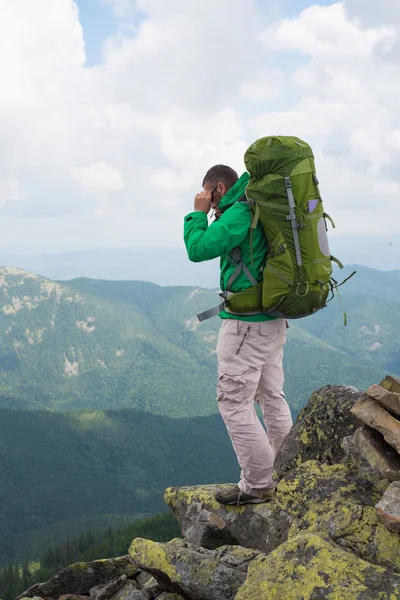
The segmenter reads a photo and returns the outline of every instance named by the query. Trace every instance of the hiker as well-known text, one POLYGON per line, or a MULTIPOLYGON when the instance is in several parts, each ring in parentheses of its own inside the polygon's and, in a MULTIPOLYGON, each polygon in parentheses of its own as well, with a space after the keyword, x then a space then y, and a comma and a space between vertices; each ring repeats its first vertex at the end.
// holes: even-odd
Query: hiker
MULTIPOLYGON (((219 491, 215 497, 220 504, 235 505, 264 502, 273 498, 275 487, 272 477, 275 456, 292 426, 292 417, 282 389, 284 378, 282 362, 287 323, 285 319, 258 313, 236 315, 224 308, 219 314, 223 321, 217 344, 218 370, 217 398, 220 413, 226 426, 242 471, 238 485, 227 491, 219 491), (255 410, 255 400, 260 405, 268 435, 262 425, 255 410)), ((250 174, 244 173, 240 179, 232 168, 224 165, 216 165, 207 172, 203 181, 203 191, 195 196, 194 211, 186 216, 184 222, 184 237, 189 259, 194 262, 201 262, 220 257, 221 279, 221 291, 242 292, 262 280, 267 252, 267 244, 261 223, 251 231, 251 210, 244 196, 250 174), (233 260, 232 253, 237 247, 240 251, 240 255, 244 268, 237 274, 237 262, 233 260), (208 225, 208 214, 212 208, 215 212, 216 220, 208 225)))

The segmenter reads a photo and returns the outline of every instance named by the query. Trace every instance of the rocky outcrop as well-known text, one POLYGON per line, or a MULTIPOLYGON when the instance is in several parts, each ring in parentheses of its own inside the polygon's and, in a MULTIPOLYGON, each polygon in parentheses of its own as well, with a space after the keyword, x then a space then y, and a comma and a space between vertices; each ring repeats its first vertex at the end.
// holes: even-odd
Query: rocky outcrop
POLYGON ((275 477, 278 481, 286 474, 301 464, 311 459, 328 464, 334 464, 340 462, 346 456, 341 444, 344 437, 353 434, 358 424, 358 418, 352 414, 351 410, 362 394, 355 387, 337 386, 329 386, 313 393, 307 405, 301 412, 294 426, 286 439, 284 444, 275 461, 275 477))
POLYGON ((57 575, 47 582, 34 585, 26 592, 18 598, 29 597, 58 598, 64 594, 84 595, 88 594, 91 589, 97 586, 105 586, 111 581, 125 576, 125 578, 132 578, 139 574, 137 566, 133 564, 128 555, 127 556, 105 560, 100 560, 89 563, 77 563, 66 568, 61 571, 57 575))
POLYGON ((400 534, 400 482, 396 482, 389 487, 376 507, 378 518, 390 531, 394 531, 400 534))
POLYGON ((292 520, 288 514, 280 509, 275 502, 255 505, 246 505, 238 507, 229 507, 220 505, 214 498, 216 490, 225 487, 212 485, 184 488, 170 488, 165 491, 164 500, 169 506, 180 523, 183 537, 190 542, 212 550, 224 544, 230 544, 253 548, 265 552, 269 552, 287 539, 287 533, 292 520))
POLYGON ((267 556, 257 558, 251 564, 245 584, 240 588, 235 600, 346 600, 374 600, 378 598, 393 600, 399 597, 400 576, 390 571, 365 562, 317 535, 305 534, 294 537, 267 556))
POLYGON ((98 561, 83 568, 92 575, 82 585, 70 577, 76 566, 70 567, 45 584, 31 588, 24 596, 40 596, 46 600, 59 600, 61 593, 82 594, 95 600, 304 600, 400 600, 400 460, 394 438, 380 432, 378 422, 364 418, 364 405, 373 406, 374 414, 384 411, 385 424, 388 417, 400 424, 396 410, 400 381, 388 376, 379 386, 374 386, 364 394, 352 388, 331 386, 315 392, 293 428, 276 460, 277 493, 273 500, 263 504, 227 507, 215 501, 216 485, 166 489, 164 499, 181 524, 182 537, 163 544, 139 538, 132 541, 128 557, 115 559, 114 570, 95 582, 98 561))

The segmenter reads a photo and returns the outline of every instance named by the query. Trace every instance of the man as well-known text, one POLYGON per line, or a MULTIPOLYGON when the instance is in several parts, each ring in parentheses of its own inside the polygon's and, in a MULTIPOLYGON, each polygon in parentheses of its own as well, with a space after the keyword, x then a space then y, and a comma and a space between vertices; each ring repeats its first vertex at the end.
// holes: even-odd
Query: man
MULTIPOLYGON (((283 349, 286 339, 286 320, 276 319, 265 314, 235 315, 224 309, 219 315, 223 320, 217 344, 218 368, 217 395, 219 410, 228 430, 239 464, 242 468, 239 484, 228 491, 219 491, 215 497, 219 503, 229 505, 264 502, 273 498, 275 487, 272 477, 274 459, 292 425, 291 413, 283 393, 283 349), (255 399, 260 405, 268 436, 257 415, 254 405, 255 399)), ((184 218, 184 237, 189 259, 195 263, 221 257, 221 290, 242 291, 253 285, 244 271, 232 281, 232 275, 236 269, 230 254, 233 249, 239 247, 243 261, 256 281, 261 282, 267 254, 267 245, 261 224, 250 235, 251 223, 251 210, 248 204, 242 201, 249 178, 248 172, 239 179, 237 173, 228 166, 216 165, 207 172, 203 181, 203 192, 196 194, 193 211, 184 218), (209 227, 207 215, 212 207, 215 211, 216 219, 209 227)))

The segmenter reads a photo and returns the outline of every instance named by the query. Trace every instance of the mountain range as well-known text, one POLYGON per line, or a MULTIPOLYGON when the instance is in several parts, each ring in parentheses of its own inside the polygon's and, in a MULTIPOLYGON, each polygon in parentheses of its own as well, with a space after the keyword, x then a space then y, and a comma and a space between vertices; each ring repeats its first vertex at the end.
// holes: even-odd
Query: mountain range
MULTIPOLYGON (((202 263, 191 263, 188 259, 183 243, 178 247, 166 247, 162 246, 118 249, 96 249, 80 250, 54 254, 16 254, 0 250, 0 264, 18 267, 54 280, 68 280, 80 277, 113 280, 138 280, 149 281, 164 286, 192 285, 212 289, 219 285, 219 261, 215 260, 202 263)), ((400 269, 400 236, 373 237, 369 236, 338 236, 332 233, 330 237, 331 251, 345 264, 359 264, 386 271, 400 269)))
MULTIPOLYGON (((195 314, 218 303, 218 295, 211 290, 189 287, 163 287, 144 282, 124 282, 83 279, 60 283, 14 268, 1 268, 0 276, 0 407, 20 409, 135 409, 174 418, 204 416, 217 412, 215 397, 216 358, 215 352, 219 323, 217 317, 199 325, 195 314)), ((400 351, 396 331, 400 316, 400 301, 396 293, 400 286, 400 272, 382 272, 359 267, 357 275, 341 288, 344 307, 348 314, 349 325, 344 327, 340 304, 337 298, 325 309, 312 317, 290 323, 285 355, 286 393, 295 414, 302 408, 313 390, 329 383, 345 383, 364 388, 387 371, 399 372, 400 351)))
MULTIPOLYGON (((217 318, 198 324, 195 314, 218 303, 218 293, 200 287, 184 286, 161 286, 139 281, 111 281, 80 278, 66 282, 54 281, 17 268, 0 268, 0 500, 0 539, 7 541, 0 550, 0 564, 13 560, 33 559, 51 544, 87 529, 100 529, 111 524, 119 526, 162 509, 161 493, 166 486, 237 480, 238 469, 230 442, 217 411, 215 396, 216 360, 215 349, 220 322, 217 318)), ((344 384, 365 388, 383 378, 388 371, 400 375, 400 345, 397 331, 400 317, 400 271, 384 272, 356 266, 357 274, 340 289, 341 303, 348 316, 348 327, 343 326, 343 311, 337 298, 315 316, 290 323, 285 354, 285 392, 295 417, 306 403, 312 391, 326 384, 344 384)), ((346 278, 354 269, 349 266, 341 277, 346 278)))

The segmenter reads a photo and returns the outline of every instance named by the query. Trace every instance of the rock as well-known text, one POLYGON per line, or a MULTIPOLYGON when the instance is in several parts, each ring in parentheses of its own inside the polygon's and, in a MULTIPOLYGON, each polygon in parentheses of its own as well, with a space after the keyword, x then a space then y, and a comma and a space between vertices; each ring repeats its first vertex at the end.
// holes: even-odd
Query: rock
POLYGON ((70 594, 67 594, 60 596, 59 600, 88 600, 88 597, 85 595, 78 595, 70 594))
POLYGON ((378 518, 390 531, 400 533, 400 482, 396 482, 391 484, 376 507, 378 518))
POLYGON ((353 434, 358 424, 356 417, 349 412, 361 395, 360 391, 353 387, 337 386, 328 386, 313 393, 308 404, 301 412, 296 422, 284 443, 275 460, 275 473, 274 477, 277 481, 286 473, 294 469, 302 463, 312 459, 328 464, 339 463, 344 457, 344 452, 341 446, 341 441, 345 437, 353 434))
POLYGON ((270 551, 287 539, 287 534, 291 521, 287 514, 281 511, 274 501, 266 503, 233 507, 220 505, 215 499, 215 491, 230 485, 208 485, 166 489, 164 499, 180 523, 182 531, 182 535, 187 541, 209 549, 214 549, 223 545, 238 545, 266 552, 270 551))
POLYGON ((154 594, 154 593, 158 588, 158 583, 156 579, 150 574, 145 572, 141 572, 137 578, 136 576, 136 581, 139 586, 141 590, 146 591, 150 595, 154 594))
POLYGON ((213 552, 178 539, 165 543, 158 543, 138 538, 132 542, 129 552, 134 561, 144 570, 152 574, 157 579, 164 590, 170 592, 179 594, 185 598, 196 598, 196 600, 233 600, 237 591, 244 581, 246 576, 243 572, 230 566, 224 561, 216 557, 213 552))
POLYGON ((391 482, 400 481, 400 457, 393 448, 393 447, 386 443, 382 434, 366 426, 358 428, 353 438, 353 456, 354 462, 360 466, 360 471, 365 474, 369 480, 368 471, 372 477, 372 483, 384 478, 391 482))
POLYGON ((95 586, 99 585, 106 584, 111 580, 122 575, 132 577, 138 573, 138 569, 132 562, 128 556, 111 559, 94 561, 89 563, 76 563, 64 569, 45 583, 36 584, 32 586, 25 592, 16 599, 19 600, 25 597, 32 598, 39 595, 45 598, 57 598, 67 593, 77 595, 81 594, 85 595, 89 594, 89 590, 95 586))
POLYGON ((118 592, 112 596, 111 600, 149 600, 149 595, 145 592, 138 589, 137 584, 133 581, 128 580, 118 592))
POLYGON ((400 537, 394 533, 389 532, 378 520, 375 507, 386 488, 374 486, 359 475, 351 464, 324 465, 315 461, 308 461, 286 476, 279 484, 277 492, 277 503, 293 517, 293 523, 289 531, 289 539, 302 533, 315 533, 354 553, 359 558, 400 572, 400 537))
POLYGON ((388 443, 395 448, 398 453, 400 453, 400 422, 372 399, 365 395, 364 394, 351 410, 351 412, 367 425, 380 432, 388 443))
POLYGON ((226 564, 245 573, 247 573, 249 565, 260 553, 259 551, 252 549, 245 548, 240 546, 235 547, 229 546, 224 546, 217 549, 213 552, 214 556, 222 561, 226 564))
POLYGON ((168 593, 167 592, 162 594, 156 599, 159 600, 184 600, 183 597, 177 594, 174 594, 168 593))
POLYGON ((391 376, 387 376, 380 384, 380 386, 387 390, 391 392, 400 393, 400 379, 396 377, 391 376))
POLYGON ((267 556, 262 555, 255 559, 250 565, 246 581, 236 594, 236 600, 375 600, 395 600, 399 597, 400 575, 362 560, 316 535, 302 534, 291 539, 267 556))
POLYGON ((105 584, 95 586, 89 590, 90 597, 94 600, 108 600, 119 590, 123 587, 124 583, 126 582, 127 578, 125 574, 124 574, 119 577, 112 579, 105 584))
POLYGON ((400 459, 394 448, 387 443, 379 432, 365 425, 357 429, 355 435, 345 437, 342 441, 342 447, 346 455, 344 461, 355 465, 361 476, 365 478, 374 485, 381 485, 385 479, 388 483, 400 479, 400 459))
POLYGON ((391 412, 400 415, 400 393, 392 392, 386 390, 380 386, 376 385, 372 385, 366 392, 366 394, 377 402, 382 406, 391 412))

